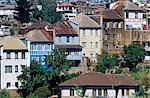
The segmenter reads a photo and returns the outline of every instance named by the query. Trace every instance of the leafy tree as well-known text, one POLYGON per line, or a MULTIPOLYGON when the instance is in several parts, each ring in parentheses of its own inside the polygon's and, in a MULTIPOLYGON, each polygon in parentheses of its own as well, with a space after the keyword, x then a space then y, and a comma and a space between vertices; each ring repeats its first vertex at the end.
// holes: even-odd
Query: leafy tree
POLYGON ((111 69, 115 67, 115 66, 119 66, 120 59, 119 55, 113 54, 115 55, 102 54, 103 55, 98 55, 97 58, 96 70, 101 72, 105 72, 106 69, 111 69))
POLYGON ((16 0, 17 5, 15 11, 16 9, 15 16, 14 18, 20 22, 21 23, 26 23, 30 22, 30 17, 32 10, 31 8, 32 6, 31 2, 28 0, 16 0))
POLYGON ((46 21, 52 23, 54 23, 60 20, 62 16, 61 17, 61 13, 57 12, 56 11, 56 7, 54 6, 55 4, 55 2, 49 2, 49 4, 48 4, 41 0, 41 3, 42 9, 35 8, 33 13, 33 17, 32 20, 35 21, 46 21))
POLYGON ((39 87, 45 86, 47 84, 45 80, 45 71, 36 61, 32 61, 31 65, 29 66, 31 67, 28 67, 24 65, 22 65, 22 74, 17 77, 19 81, 24 82, 22 89, 23 96, 26 96, 31 94, 32 93, 39 87))
POLYGON ((0 92, 0 98, 9 98, 9 92, 6 90, 5 89, 1 89, 0 92))
POLYGON ((128 46, 124 46, 123 51, 124 49, 124 52, 123 57, 125 62, 125 66, 130 68, 131 69, 135 68, 138 63, 143 61, 143 56, 144 58, 145 51, 143 47, 139 45, 132 44, 128 46))
MULTIPOLYGON (((47 73, 47 80, 50 85, 49 84, 49 88, 50 88, 52 92, 54 88, 55 89, 56 89, 59 83, 63 82, 64 80, 65 82, 65 77, 67 73, 67 70, 69 70, 71 63, 71 62, 66 59, 67 54, 66 56, 65 51, 66 50, 59 48, 55 48, 52 52, 52 53, 47 56, 45 60, 46 63, 50 69, 47 73)), ((53 94, 55 94, 58 92, 57 91, 58 90, 54 90, 54 93, 55 91, 57 92, 56 93, 53 94)))
POLYGON ((71 73, 66 75, 66 80, 68 80, 76 77, 80 75, 77 73, 71 73))
POLYGON ((39 89, 38 87, 34 93, 36 95, 41 98, 48 98, 50 96, 50 92, 48 88, 46 87, 39 87, 39 89))

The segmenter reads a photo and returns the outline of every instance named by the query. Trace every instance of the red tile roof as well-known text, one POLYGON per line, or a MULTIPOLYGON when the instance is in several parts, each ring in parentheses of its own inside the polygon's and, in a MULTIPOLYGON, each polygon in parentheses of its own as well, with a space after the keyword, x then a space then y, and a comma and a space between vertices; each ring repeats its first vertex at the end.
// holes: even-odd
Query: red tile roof
POLYGON ((61 86, 138 86, 139 84, 140 83, 136 81, 131 79, 126 76, 122 75, 117 75, 111 74, 111 75, 95 72, 88 72, 90 73, 86 73, 77 77, 66 81, 58 85, 61 86))
POLYGON ((58 5, 61 6, 75 6, 69 2, 63 2, 65 3, 58 5))
POLYGON ((56 47, 61 48, 83 48, 79 45, 56 45, 56 47))
POLYGON ((113 20, 115 19, 119 20, 123 20, 123 16, 122 18, 118 13, 113 10, 104 10, 104 19, 113 19, 113 20))
POLYGON ((42 32, 45 36, 50 42, 53 42, 53 31, 47 31, 43 29, 41 30, 42 32))

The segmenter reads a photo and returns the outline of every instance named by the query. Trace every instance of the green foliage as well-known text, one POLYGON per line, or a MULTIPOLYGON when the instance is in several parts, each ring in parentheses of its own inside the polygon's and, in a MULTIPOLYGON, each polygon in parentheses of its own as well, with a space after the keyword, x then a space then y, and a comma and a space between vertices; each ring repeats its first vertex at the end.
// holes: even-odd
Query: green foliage
POLYGON ((6 90, 5 89, 1 89, 0 92, 0 98, 9 98, 9 92, 6 90))
POLYGON ((66 76, 66 80, 68 80, 79 76, 79 74, 77 73, 70 73, 72 74, 67 74, 66 76))
POLYGON ((29 66, 31 67, 28 67, 24 65, 22 65, 22 74, 17 77, 19 81, 26 83, 23 85, 23 90, 25 91, 23 91, 25 96, 30 94, 34 92, 37 88, 43 86, 47 84, 45 80, 46 76, 45 78, 45 71, 36 61, 32 61, 31 65, 29 66))
POLYGON ((21 23, 26 23, 30 22, 30 18, 32 10, 31 8, 32 6, 31 2, 28 0, 16 0, 17 5, 15 11, 16 9, 15 16, 14 18, 20 22, 21 23))
POLYGON ((132 44, 128 46, 124 46, 123 51, 124 49, 124 53, 123 57, 125 62, 125 66, 130 68, 131 69, 135 68, 136 67, 138 63, 143 61, 143 56, 144 58, 145 51, 143 47, 139 45, 132 44))
POLYGON ((41 1, 42 10, 40 10, 37 8, 34 9, 32 20, 35 21, 46 21, 52 23, 54 23, 60 20, 61 18, 61 13, 57 12, 56 13, 56 9, 55 6, 52 6, 56 3, 54 2, 49 2, 49 4, 48 4, 43 1, 41 1))
POLYGON ((79 87, 75 87, 74 90, 76 91, 77 95, 81 97, 82 98, 86 98, 84 96, 84 92, 83 88, 79 87))
POLYGON ((99 55, 97 58, 96 71, 105 72, 106 69, 111 69, 115 67, 115 66, 119 66, 120 59, 119 55, 115 55, 101 54, 103 55, 99 55))
POLYGON ((46 87, 39 87, 39 89, 38 87, 34 93, 36 95, 41 98, 48 98, 50 96, 50 92, 48 88, 46 87))
POLYGON ((40 97, 39 97, 33 94, 31 94, 25 98, 42 98, 40 97))

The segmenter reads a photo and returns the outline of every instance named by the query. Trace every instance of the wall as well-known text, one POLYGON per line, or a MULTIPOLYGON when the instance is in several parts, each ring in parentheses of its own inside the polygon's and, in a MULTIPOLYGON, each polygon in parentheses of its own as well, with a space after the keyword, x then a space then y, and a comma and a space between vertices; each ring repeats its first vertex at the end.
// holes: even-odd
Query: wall
POLYGON ((102 52, 102 50, 101 50, 103 46, 102 31, 99 29, 80 29, 80 44, 83 48, 82 49, 82 56, 89 57, 93 63, 94 62, 96 61, 96 54, 101 54, 102 52), (97 49, 95 46, 97 41, 97 44, 98 42, 97 49), (86 43, 86 45, 83 44, 86 43))
POLYGON ((11 88, 16 89, 15 84, 15 82, 19 82, 19 86, 21 86, 21 83, 17 80, 17 76, 21 74, 21 65, 27 65, 28 66, 29 65, 28 58, 29 60, 28 55, 29 55, 28 52, 25 52, 25 56, 26 58, 25 59, 21 59, 21 52, 18 52, 18 59, 15 59, 15 52, 11 52, 11 59, 6 59, 6 52, 3 52, 2 57, 3 55, 2 60, 3 58, 1 65, 1 89, 7 88, 6 87, 6 83, 9 82, 11 83, 11 87, 7 89, 13 89, 11 88), (12 73, 5 73, 5 65, 12 65, 12 73), (15 71, 15 65, 18 65, 18 71, 16 74, 15 71))

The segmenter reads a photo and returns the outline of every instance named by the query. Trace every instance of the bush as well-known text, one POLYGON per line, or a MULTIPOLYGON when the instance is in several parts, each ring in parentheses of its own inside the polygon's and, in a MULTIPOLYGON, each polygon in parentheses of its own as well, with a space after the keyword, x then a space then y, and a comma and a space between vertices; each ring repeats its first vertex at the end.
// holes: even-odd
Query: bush
POLYGON ((38 87, 34 93, 35 95, 41 98, 42 96, 42 98, 46 98, 50 96, 50 92, 48 88, 46 87, 39 87, 39 89, 38 87))
POLYGON ((25 98, 39 98, 39 97, 33 94, 30 94, 30 95, 25 98))
POLYGON ((6 89, 2 89, 1 91, 0 89, 0 98, 9 98, 9 93, 6 89))

